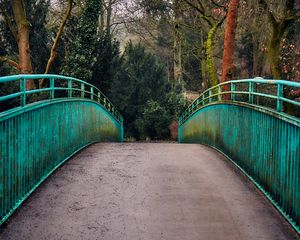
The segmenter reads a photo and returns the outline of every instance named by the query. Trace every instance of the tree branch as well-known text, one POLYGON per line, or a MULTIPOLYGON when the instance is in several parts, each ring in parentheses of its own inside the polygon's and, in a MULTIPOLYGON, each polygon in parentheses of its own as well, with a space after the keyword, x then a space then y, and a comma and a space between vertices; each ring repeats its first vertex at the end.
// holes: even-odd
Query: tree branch
POLYGON ((209 17, 209 16, 206 15, 204 11, 193 3, 187 0, 184 0, 184 2, 201 14, 202 18, 211 26, 213 26, 213 23, 209 17))
POLYGON ((19 71, 20 71, 20 67, 18 63, 12 60, 7 57, 3 56, 0 56, 0 62, 4 62, 10 66, 14 67, 15 68, 19 71))
MULTIPOLYGON (((73 0, 69 0, 69 5, 64 18, 58 31, 55 39, 51 48, 50 58, 49 59, 46 67, 45 74, 48 74, 50 70, 52 64, 57 56, 57 52, 56 51, 58 44, 59 40, 60 40, 65 26, 68 19, 70 18, 73 5, 73 0)), ((40 85, 40 87, 42 87, 44 83, 44 80, 41 80, 40 85)))
POLYGON ((211 0, 212 3, 216 6, 220 8, 223 8, 225 11, 226 13, 228 11, 227 7, 218 3, 214 0, 211 0))

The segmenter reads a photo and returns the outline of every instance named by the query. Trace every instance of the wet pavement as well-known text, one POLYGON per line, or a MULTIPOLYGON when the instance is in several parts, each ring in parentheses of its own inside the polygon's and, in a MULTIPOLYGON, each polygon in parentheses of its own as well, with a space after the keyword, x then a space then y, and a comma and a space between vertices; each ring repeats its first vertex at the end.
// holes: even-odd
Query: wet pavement
POLYGON ((120 144, 103 143, 94 145, 79 153, 59 169, 43 183, 1 229, 0 234, 0 239, 35 240, 95 240, 99 239, 116 240, 219 240, 232 240, 251 239, 255 240, 298 239, 296 234, 262 195, 229 161, 216 151, 205 146, 168 143, 132 143, 120 144))

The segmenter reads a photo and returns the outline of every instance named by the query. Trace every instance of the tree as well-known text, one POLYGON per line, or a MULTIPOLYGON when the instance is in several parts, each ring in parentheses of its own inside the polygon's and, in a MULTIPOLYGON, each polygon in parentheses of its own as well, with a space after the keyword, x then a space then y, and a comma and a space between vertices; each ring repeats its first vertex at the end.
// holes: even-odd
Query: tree
MULTIPOLYGON (((65 26, 69 18, 70 18, 73 5, 73 0, 68 0, 68 7, 63 20, 58 31, 56 36, 53 42, 51 49, 50 56, 48 60, 45 72, 45 74, 48 74, 50 70, 52 64, 57 56, 57 50, 58 44, 60 40, 65 26)), ((40 82, 40 87, 44 86, 43 85, 43 81, 40 82)))
POLYGON ((95 56, 94 54, 96 60, 93 66, 92 71, 91 83, 100 89, 103 93, 108 94, 111 88, 112 82, 116 74, 120 69, 121 62, 120 58, 120 54, 119 43, 116 39, 112 39, 112 36, 107 32, 100 36, 97 40, 95 48, 95 56))
MULTIPOLYGON (((30 54, 30 47, 29 38, 30 24, 27 18, 26 14, 25 5, 22 0, 11 0, 11 6, 13 14, 13 18, 15 23, 15 26, 3 5, 1 5, 1 11, 4 16, 8 26, 9 26, 10 30, 16 41, 18 46, 18 63, 6 57, 2 57, 0 60, 6 62, 12 66, 16 67, 21 73, 26 74, 32 73, 32 64, 30 54)), ((27 90, 35 88, 34 81, 28 81, 26 86, 27 90)))
POLYGON ((173 41, 174 45, 173 46, 173 57, 174 79, 175 83, 180 83, 182 80, 182 74, 183 70, 182 61, 182 49, 181 22, 182 20, 180 8, 180 4, 179 0, 175 0, 173 4, 174 13, 173 34, 174 34, 173 41))
MULTIPOLYGON (((235 41, 235 35, 237 26, 238 10, 239 0, 231 0, 229 4, 227 17, 225 31, 224 49, 223 53, 222 66, 222 75, 221 82, 225 82, 229 80, 233 79, 234 64, 233 57, 234 59, 235 41)), ((229 90, 229 86, 227 85, 226 84, 225 89, 227 91, 229 90)), ((228 95, 227 95, 223 97, 228 100, 228 95)))
POLYGON ((80 16, 79 22, 77 27, 74 41, 68 46, 65 63, 62 73, 66 75, 72 76, 78 78, 88 81, 90 81, 92 76, 92 68, 96 61, 95 56, 95 46, 97 39, 97 32, 99 21, 99 16, 102 2, 98 0, 87 0, 81 13, 80 16))
POLYGON ((153 100, 149 100, 145 105, 141 115, 136 121, 136 126, 140 133, 140 135, 149 137, 152 139, 161 139, 169 137, 169 130, 168 128, 170 124, 170 119, 169 112, 158 102, 153 100))
POLYGON ((283 6, 282 13, 283 17, 276 16, 272 8, 277 4, 272 4, 264 0, 260 0, 260 3, 266 11, 267 11, 272 28, 272 33, 269 41, 268 48, 268 58, 272 74, 274 79, 281 79, 281 75, 282 73, 280 63, 280 51, 281 47, 280 47, 283 37, 287 30, 296 20, 300 18, 300 10, 296 11, 295 6, 295 0, 286 0, 283 6))
POLYGON ((168 132, 168 128, 166 122, 166 115, 167 117, 169 125, 173 119, 177 119, 176 112, 177 114, 178 105, 183 104, 184 101, 179 100, 183 98, 182 93, 182 89, 175 94, 170 94, 172 91, 171 85, 167 81, 164 67, 153 54, 146 52, 145 47, 140 44, 134 45, 130 42, 126 47, 122 57, 122 65, 120 70, 116 75, 113 81, 111 89, 109 94, 116 107, 119 109, 125 120, 125 126, 128 126, 125 130, 127 136, 132 136, 138 139, 144 136, 154 137, 149 132, 149 127, 154 120, 158 117, 157 113, 164 113, 164 116, 160 115, 158 120, 155 124, 155 131, 168 132), (146 117, 150 119, 150 122, 146 122, 146 117))
POLYGON ((209 30, 207 33, 206 41, 204 44, 204 53, 205 57, 203 61, 206 61, 202 65, 202 74, 207 69, 209 77, 209 81, 206 81, 205 86, 207 88, 218 84, 219 82, 214 61, 214 41, 217 31, 225 20, 226 16, 225 12, 227 11, 226 7, 212 0, 210 2, 212 5, 205 7, 205 1, 198 1, 194 2, 193 0, 184 0, 185 3, 193 9, 196 10, 203 20, 209 26, 209 30))

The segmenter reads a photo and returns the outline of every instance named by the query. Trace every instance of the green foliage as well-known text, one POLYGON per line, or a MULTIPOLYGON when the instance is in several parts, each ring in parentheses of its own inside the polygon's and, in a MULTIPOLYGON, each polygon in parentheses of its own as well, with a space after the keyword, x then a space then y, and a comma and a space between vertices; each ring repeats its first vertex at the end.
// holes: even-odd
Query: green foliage
POLYGON ((159 102, 153 100, 149 100, 145 105, 140 118, 138 118, 135 122, 136 127, 141 135, 150 137, 152 139, 160 139, 165 138, 169 136, 169 132, 168 127, 169 126, 171 117, 169 112, 165 109, 167 108, 161 106, 159 102))
POLYGON ((143 7, 147 14, 153 17, 160 16, 162 16, 166 14, 170 8, 170 4, 168 1, 162 0, 141 0, 139 3, 141 7, 143 7))
POLYGON ((96 48, 95 55, 96 61, 94 65, 92 74, 91 83, 100 89, 103 93, 108 93, 111 86, 112 81, 115 76, 115 74, 119 71, 121 63, 120 57, 119 42, 114 39, 109 34, 105 34, 99 38, 96 43, 96 48))
POLYGON ((97 30, 100 11, 101 5, 101 1, 97 0, 87 0, 84 8, 81 13, 79 18, 79 22, 76 29, 75 39, 71 42, 66 55, 65 65, 62 71, 64 75, 72 76, 78 78, 83 79, 87 81, 91 81, 92 75, 92 68, 96 61, 94 56, 95 52, 95 47, 97 39, 97 30))
POLYGON ((28 19, 31 24, 30 33, 30 48, 32 59, 33 71, 37 73, 43 73, 45 70, 50 52, 51 45, 49 43, 51 39, 50 35, 46 28, 46 24, 47 16, 49 10, 50 4, 50 0, 42 0, 38 1, 34 0, 25 1, 26 6, 25 6, 27 14, 28 19))
POLYGON ((109 94, 116 107, 121 111, 125 120, 126 131, 126 135, 134 137, 138 139, 144 137, 152 137, 165 138, 169 137, 168 126, 173 119, 177 119, 178 114, 180 110, 180 105, 184 105, 182 90, 180 87, 174 93, 166 79, 164 66, 158 62, 154 55, 146 52, 144 47, 141 44, 135 45, 129 42, 122 57, 122 65, 120 70, 116 75, 112 83, 110 94, 109 94))

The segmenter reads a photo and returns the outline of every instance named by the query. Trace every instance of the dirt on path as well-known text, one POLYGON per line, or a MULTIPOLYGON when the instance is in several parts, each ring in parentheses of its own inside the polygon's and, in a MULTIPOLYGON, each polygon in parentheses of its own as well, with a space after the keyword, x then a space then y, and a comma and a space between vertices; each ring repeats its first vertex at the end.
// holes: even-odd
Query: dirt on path
POLYGON ((253 185, 232 166, 227 159, 212 149, 199 145, 194 145, 159 143, 141 143, 113 144, 105 143, 91 146, 75 156, 59 169, 42 184, 2 228, 0 232, 0 239, 33 240, 95 240, 99 239, 116 240, 236 240, 260 239, 269 240, 299 239, 295 233, 253 185))

